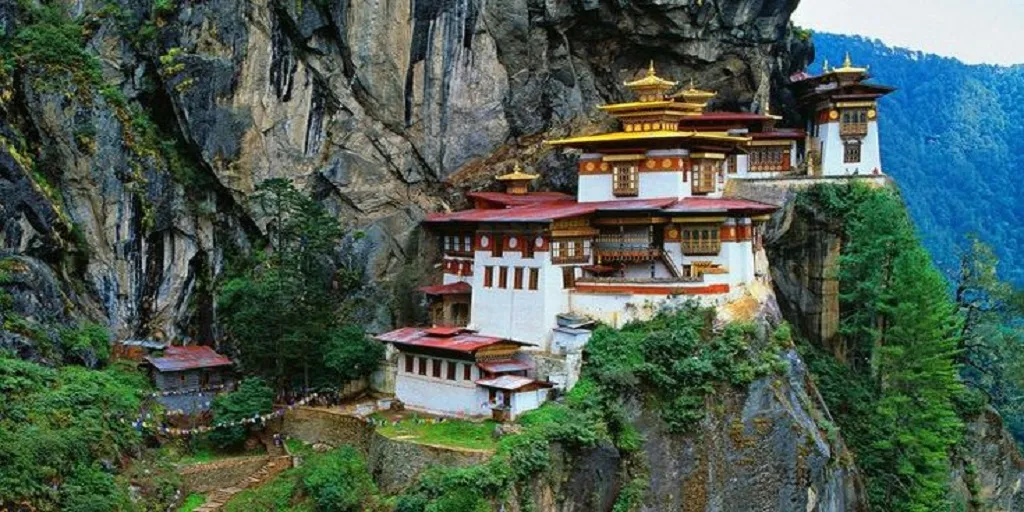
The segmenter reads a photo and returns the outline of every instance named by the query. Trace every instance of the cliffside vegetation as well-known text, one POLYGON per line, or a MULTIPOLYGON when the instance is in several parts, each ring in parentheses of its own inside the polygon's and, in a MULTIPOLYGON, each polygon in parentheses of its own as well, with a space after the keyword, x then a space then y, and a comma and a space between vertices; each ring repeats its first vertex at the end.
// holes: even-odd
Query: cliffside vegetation
MULTIPOLYGON (((987 341, 969 333, 978 321, 963 297, 982 298, 982 291, 958 294, 959 303, 950 296, 949 287, 918 240, 898 193, 855 184, 847 186, 818 185, 799 195, 796 208, 806 215, 823 214, 840 227, 843 243, 838 272, 840 291, 840 332, 842 340, 830 354, 806 347, 804 355, 825 399, 866 480, 872 508, 883 510, 933 510, 951 507, 950 473, 963 433, 962 419, 977 415, 985 401, 977 391, 986 385, 963 364, 1003 346, 1004 340, 987 341)), ((1022 356, 1012 355, 1003 361, 988 360, 998 367, 1018 368, 1022 356)), ((983 276, 992 277, 991 265, 965 257, 966 268, 984 267, 983 276)), ((974 282, 982 281, 973 270, 965 270, 974 282)), ((1008 381, 1001 390, 1016 387, 1008 381)), ((1008 402, 1015 403, 1022 397, 1018 394, 1008 402)))
MULTIPOLYGON (((687 305, 676 311, 664 311, 651 321, 631 323, 620 330, 604 327, 597 330, 587 346, 583 378, 561 404, 549 404, 522 417, 523 432, 502 437, 495 456, 483 465, 454 469, 438 467, 422 476, 418 482, 397 500, 397 512, 474 512, 492 509, 491 504, 515 501, 522 511, 533 508, 533 482, 552 468, 552 444, 573 454, 603 446, 616 448, 623 459, 618 480, 626 483, 613 495, 615 512, 635 511, 640 505, 648 482, 642 447, 644 440, 633 424, 639 404, 659 412, 670 433, 687 434, 706 415, 706 399, 722 386, 744 387, 759 378, 782 370, 778 350, 790 343, 788 328, 780 328, 768 341, 759 343, 753 326, 738 324, 714 326, 714 311, 687 305)), ((600 492, 578 505, 600 509, 600 492)))
POLYGON ((1018 228, 1024 208, 1022 183, 1018 170, 1024 167, 1024 129, 1015 121, 1024 115, 1024 68, 964 64, 956 60, 888 46, 879 41, 816 32, 813 36, 819 66, 825 57, 835 65, 848 50, 857 64, 869 66, 877 82, 898 87, 899 91, 881 99, 879 117, 884 170, 897 181, 924 243, 935 257, 940 269, 951 279, 955 279, 960 252, 968 248, 967 235, 973 233, 990 246, 1004 263, 1001 272, 1004 278, 1019 284, 1024 282, 1024 231, 1018 228))
POLYGON ((267 223, 271 243, 265 251, 236 263, 236 275, 223 284, 218 300, 218 308, 226 333, 226 340, 232 343, 246 373, 262 377, 278 389, 308 389, 368 376, 375 368, 384 353, 380 344, 369 339, 360 327, 352 322, 352 313, 359 305, 351 300, 351 293, 361 285, 359 279, 350 269, 335 267, 332 256, 342 237, 342 229, 337 219, 327 213, 323 206, 297 190, 286 180, 269 180, 258 187, 259 192, 253 198, 267 223))

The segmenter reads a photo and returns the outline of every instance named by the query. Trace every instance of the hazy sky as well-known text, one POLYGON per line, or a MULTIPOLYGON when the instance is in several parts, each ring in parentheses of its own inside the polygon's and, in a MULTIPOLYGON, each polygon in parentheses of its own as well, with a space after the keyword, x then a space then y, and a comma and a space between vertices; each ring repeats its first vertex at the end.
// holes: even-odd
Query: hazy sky
POLYGON ((1024 0, 802 0, 793 17, 795 24, 818 31, 860 35, 880 39, 887 44, 958 58, 969 63, 1018 64, 1024 63, 1024 0))

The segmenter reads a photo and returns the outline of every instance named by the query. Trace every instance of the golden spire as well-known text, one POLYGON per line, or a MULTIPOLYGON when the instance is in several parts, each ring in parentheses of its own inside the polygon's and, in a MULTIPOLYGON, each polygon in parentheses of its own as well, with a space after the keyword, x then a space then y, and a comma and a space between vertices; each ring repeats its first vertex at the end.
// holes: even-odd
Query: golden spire
POLYGON ((497 180, 505 183, 506 193, 512 195, 524 195, 528 193, 529 189, 529 183, 538 177, 538 175, 530 174, 524 172, 519 161, 515 161, 513 172, 496 177, 497 180))
POLYGON ((662 101, 666 93, 678 84, 677 83, 657 76, 653 60, 651 60, 645 76, 637 80, 624 82, 625 86, 633 91, 641 102, 662 101))
POLYGON ((696 88, 694 80, 691 76, 688 88, 673 94, 673 98, 683 99, 684 102, 691 105, 699 110, 703 109, 706 104, 717 95, 715 92, 702 90, 696 88))
POLYGON ((831 70, 832 73, 847 74, 867 74, 868 69, 864 67, 857 67, 853 65, 853 62, 849 52, 847 51, 843 62, 843 66, 839 68, 835 68, 831 70))
POLYGON ((519 180, 528 181, 538 178, 538 175, 526 173, 523 170, 520 162, 516 161, 514 165, 513 172, 498 176, 496 179, 500 181, 515 181, 519 180))

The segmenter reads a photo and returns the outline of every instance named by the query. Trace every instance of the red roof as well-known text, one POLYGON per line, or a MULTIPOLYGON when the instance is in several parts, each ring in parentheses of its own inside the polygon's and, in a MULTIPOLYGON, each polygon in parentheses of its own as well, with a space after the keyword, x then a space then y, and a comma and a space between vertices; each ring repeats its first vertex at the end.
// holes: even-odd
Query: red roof
POLYGON ((213 367, 228 366, 233 364, 230 359, 216 352, 208 346, 170 346, 164 351, 162 356, 148 356, 144 359, 161 372, 171 372, 213 367))
POLYGON ((462 328, 428 328, 406 327, 378 335, 376 338, 381 341, 398 345, 437 349, 471 354, 482 348, 500 343, 513 343, 523 345, 521 343, 501 338, 480 335, 470 330, 462 328))
POLYGON ((529 370, 533 367, 525 362, 514 360, 502 360, 500 361, 494 361, 477 363, 477 366, 487 372, 496 374, 517 371, 529 370))
POLYGON ((767 132, 749 133, 748 136, 755 140, 792 139, 798 140, 802 139, 806 136, 806 132, 802 130, 779 130, 767 132))
POLYGON ((708 112, 698 116, 687 117, 682 120, 683 124, 694 121, 761 121, 772 120, 775 118, 761 114, 745 112, 708 112))
POLYGON ((668 213, 719 213, 736 212, 759 213, 771 213, 779 208, 773 205, 741 199, 709 198, 690 197, 677 201, 671 206, 663 210, 668 213))
POLYGON ((509 194, 501 192, 470 192, 466 194, 469 198, 482 200, 506 206, 518 206, 530 204, 559 201, 570 201, 574 198, 569 195, 557 192, 533 192, 526 194, 509 194))
POLYGON ((673 213, 702 213, 739 212, 770 212, 776 210, 776 206, 751 201, 735 199, 687 198, 682 199, 670 198, 656 198, 593 202, 560 201, 499 209, 472 209, 446 214, 433 214, 428 216, 427 222, 432 223, 459 222, 549 222, 554 220, 601 212, 658 211, 673 213))
POLYGON ((426 286, 418 289, 418 290, 429 295, 447 295, 470 294, 472 290, 471 284, 461 281, 443 285, 426 286))

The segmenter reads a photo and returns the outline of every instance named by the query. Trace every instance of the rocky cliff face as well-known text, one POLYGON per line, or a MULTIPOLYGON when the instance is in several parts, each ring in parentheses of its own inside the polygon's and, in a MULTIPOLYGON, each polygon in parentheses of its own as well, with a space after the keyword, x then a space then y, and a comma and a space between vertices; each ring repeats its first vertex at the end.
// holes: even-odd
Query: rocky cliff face
MULTIPOLYGON (((830 424, 827 412, 795 351, 786 354, 787 371, 783 376, 760 379, 745 389, 722 388, 716 394, 705 418, 690 435, 668 434, 657 412, 634 406, 635 424, 645 440, 641 453, 649 488, 642 496, 638 511, 717 511, 750 510, 845 512, 868 510, 863 488, 850 454, 835 433, 822 427, 830 424)), ((612 510, 622 488, 628 484, 625 459, 613 446, 603 446, 580 453, 553 452, 553 468, 513 502, 513 510, 536 510, 552 512, 612 510)))
MULTIPOLYGON (((98 58, 100 78, 89 81, 64 68, 15 65, 1 75, 0 180, 0 246, 7 251, 48 264, 64 286, 78 289, 67 305, 69 314, 103 321, 120 335, 213 338, 211 289, 230 255, 261 244, 262 227, 253 221, 246 199, 265 178, 287 177, 322 201, 347 225, 369 235, 346 244, 345 252, 361 263, 372 293, 387 294, 390 280, 418 258, 418 223, 426 211, 440 210, 459 200, 449 185, 481 187, 509 159, 522 158, 544 172, 548 186, 571 188, 571 162, 539 144, 544 137, 580 130, 599 119, 593 106, 625 95, 620 84, 652 59, 663 73, 721 91, 720 101, 741 107, 765 102, 790 73, 804 65, 810 47, 789 38, 788 19, 796 0, 545 1, 413 0, 317 2, 288 0, 178 2, 70 0, 58 3, 80 28, 80 46, 98 58)), ((40 22, 15 0, 0 0, 0 41, 10 43, 20 30, 40 22)), ((396 313, 383 307, 372 316, 381 327, 393 322, 396 313)), ((22 286, 19 295, 47 292, 22 286)))

